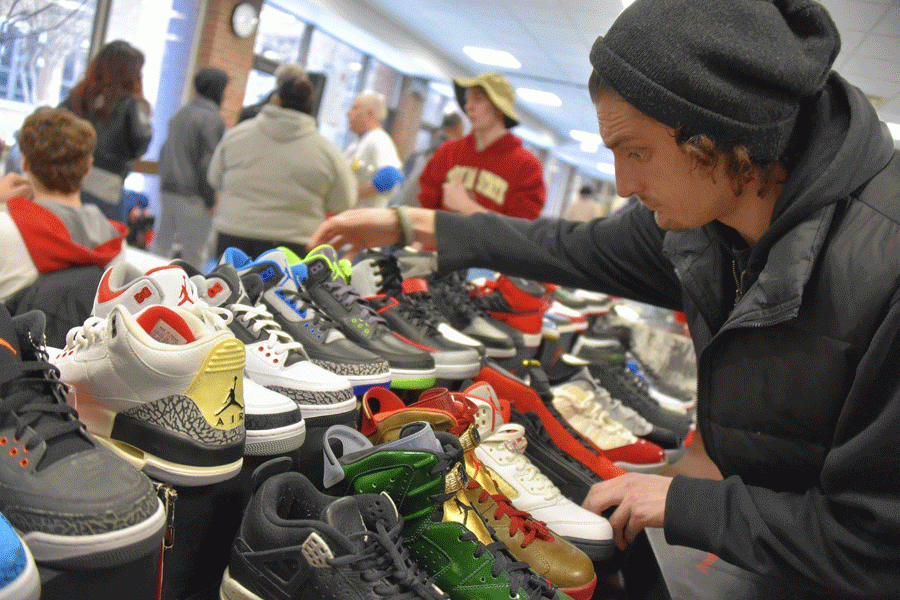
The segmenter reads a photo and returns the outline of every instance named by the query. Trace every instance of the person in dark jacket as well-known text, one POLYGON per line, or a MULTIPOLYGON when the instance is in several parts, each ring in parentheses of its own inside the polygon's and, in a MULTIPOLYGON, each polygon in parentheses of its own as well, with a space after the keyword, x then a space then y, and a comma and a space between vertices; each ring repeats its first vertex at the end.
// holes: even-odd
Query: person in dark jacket
POLYGON ((152 139, 151 106, 142 94, 142 69, 145 60, 142 52, 125 41, 115 40, 104 45, 88 65, 83 80, 76 84, 62 105, 91 123, 97 132, 97 142, 93 157, 93 166, 82 182, 81 193, 82 202, 94 204, 109 218, 125 223, 127 210, 123 201, 124 179, 130 172, 135 161, 145 153, 152 139))
POLYGON ((862 92, 830 69, 840 47, 838 32, 823 6, 807 0, 636 0, 592 47, 590 85, 603 139, 615 155, 617 193, 639 198, 639 206, 607 219, 581 223, 544 219, 531 222, 491 214, 464 216, 420 209, 347 212, 323 224, 309 243, 349 244, 353 250, 415 240, 436 247, 441 272, 479 265, 517 276, 606 292, 686 313, 698 357, 697 422, 704 446, 722 478, 628 474, 595 485, 584 504, 597 512, 617 505, 610 519, 619 546, 629 543, 645 528, 661 528, 672 554, 694 553, 695 562, 682 561, 679 573, 690 596, 704 598, 896 598, 900 592, 900 354, 900 159, 888 130, 862 92))
POLYGON ((200 271, 204 270, 205 255, 204 250, 211 227, 211 213, 215 203, 215 190, 207 183, 206 174, 214 151, 225 132, 225 124, 220 112, 220 105, 230 77, 224 71, 214 67, 206 67, 199 70, 194 77, 195 96, 169 120, 167 136, 161 150, 159 159, 160 211, 153 243, 153 252, 169 258, 177 237, 181 247, 181 258, 200 271))

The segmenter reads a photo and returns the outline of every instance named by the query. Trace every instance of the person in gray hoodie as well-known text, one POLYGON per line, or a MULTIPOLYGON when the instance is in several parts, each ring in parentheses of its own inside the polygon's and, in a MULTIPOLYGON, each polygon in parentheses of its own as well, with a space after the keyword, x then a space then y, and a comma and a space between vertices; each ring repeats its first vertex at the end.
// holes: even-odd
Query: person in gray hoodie
POLYGON ((208 171, 208 182, 220 193, 214 224, 218 237, 217 254, 221 255, 227 247, 238 247, 253 258, 273 247, 286 246, 305 257, 307 240, 328 215, 339 213, 356 203, 356 181, 336 146, 318 132, 315 119, 310 115, 314 89, 306 75, 285 80, 259 115, 239 124, 227 132, 216 149, 208 171))
POLYGON ((206 173, 214 150, 225 132, 225 124, 220 112, 222 98, 230 78, 222 69, 206 67, 199 70, 194 78, 195 96, 178 111, 169 121, 167 136, 160 152, 159 165, 160 199, 160 213, 154 237, 153 252, 169 258, 176 238, 181 246, 181 258, 199 270, 204 266, 204 248, 211 226, 211 211, 215 202, 215 192, 206 180, 206 173))

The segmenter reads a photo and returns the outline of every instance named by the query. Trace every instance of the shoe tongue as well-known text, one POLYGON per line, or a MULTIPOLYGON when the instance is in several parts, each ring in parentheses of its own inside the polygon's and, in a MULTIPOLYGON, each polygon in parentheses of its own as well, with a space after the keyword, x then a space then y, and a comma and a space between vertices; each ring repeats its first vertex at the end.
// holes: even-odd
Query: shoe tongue
POLYGON ((430 424, 423 421, 417 421, 405 425, 400 429, 399 437, 395 440, 381 445, 382 448, 419 450, 425 450, 434 451, 439 453, 443 451, 442 446, 430 424))
POLYGON ((258 303, 262 294, 265 290, 265 285, 261 277, 259 274, 250 272, 245 275, 240 279, 250 303, 254 305, 258 303))
MULTIPOLYGON (((192 305, 199 300, 196 288, 189 280, 188 274, 180 267, 176 265, 167 265, 146 271, 145 274, 156 287, 162 298, 161 304, 168 306, 192 305)), ((132 313, 137 312, 131 309, 132 313)))
POLYGON ((290 265, 286 257, 283 252, 277 249, 272 249, 259 256, 246 270, 240 270, 242 277, 249 272, 258 274, 261 278, 264 284, 266 290, 276 287, 284 287, 292 291, 296 291, 296 286, 290 275, 290 265))
POLYGON ((345 535, 349 537, 368 530, 364 521, 356 496, 346 496, 335 500, 324 510, 321 517, 324 522, 332 526, 345 535))
MULTIPOLYGON (((28 331, 20 331, 22 327, 21 321, 23 317, 19 317, 15 322, 4 305, 0 302, 0 365, 5 365, 15 363, 20 363, 22 360, 19 339, 20 334, 24 334, 25 339, 27 339, 28 331)), ((37 316, 44 314, 36 311, 35 311, 37 316)), ((29 326, 28 330, 32 330, 29 326)))
POLYGON ((491 406, 494 412, 494 417, 497 428, 508 421, 508 414, 503 416, 500 401, 493 387, 488 382, 478 382, 467 387, 463 392, 467 395, 471 395, 486 400, 491 406))
POLYGON ((212 307, 226 307, 235 303, 247 303, 248 296, 235 267, 228 263, 223 263, 216 266, 206 277, 206 288, 205 299, 212 307))
POLYGON ((358 507, 367 528, 371 531, 377 531, 375 524, 380 521, 383 521, 387 529, 392 529, 400 520, 398 511, 395 504, 391 498, 387 493, 383 492, 379 494, 364 494, 353 496, 357 501, 358 507))
POLYGON ((305 286, 311 287, 317 284, 330 281, 340 276, 337 266, 338 258, 336 251, 330 246, 324 245, 312 250, 303 261, 306 266, 307 272, 305 286))

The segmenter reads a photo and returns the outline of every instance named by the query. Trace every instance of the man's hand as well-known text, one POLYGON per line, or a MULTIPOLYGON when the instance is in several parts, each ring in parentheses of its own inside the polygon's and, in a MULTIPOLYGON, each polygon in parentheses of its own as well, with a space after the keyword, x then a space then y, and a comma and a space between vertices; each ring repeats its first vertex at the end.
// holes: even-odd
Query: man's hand
MULTIPOLYGON (((402 234, 396 212, 389 208, 347 210, 330 218, 320 225, 307 244, 310 249, 322 244, 330 244, 339 249, 349 246, 343 257, 350 259, 366 248, 383 247, 401 242, 402 234)), ((408 208, 417 243, 430 246, 434 245, 435 216, 433 210, 418 208, 408 208)))
POLYGON ((488 210, 479 204, 461 182, 456 181, 446 182, 442 185, 443 192, 443 205, 445 209, 467 215, 479 212, 488 212, 488 210))
POLYGON ((13 198, 29 198, 33 195, 31 185, 28 179, 17 173, 12 172, 0 177, 0 203, 4 203, 13 198))
POLYGON ((672 479, 665 476, 628 473, 593 485, 583 503, 583 507, 598 514, 612 506, 618 506, 609 518, 614 534, 616 545, 623 551, 628 544, 633 542, 640 531, 646 527, 662 527, 664 523, 665 509, 667 493, 672 479))

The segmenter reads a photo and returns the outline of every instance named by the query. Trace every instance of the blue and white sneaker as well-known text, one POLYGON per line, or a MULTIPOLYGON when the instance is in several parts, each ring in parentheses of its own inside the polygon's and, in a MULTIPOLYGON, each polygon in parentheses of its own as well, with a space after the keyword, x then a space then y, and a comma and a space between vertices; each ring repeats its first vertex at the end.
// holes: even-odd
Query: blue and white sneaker
POLYGON ((40 595, 40 578, 33 557, 25 544, 21 540, 3 515, 0 515, 0 600, 38 600, 40 595))
POLYGON ((298 287, 292 275, 290 265, 286 256, 281 250, 274 249, 260 255, 255 261, 237 248, 227 248, 220 262, 226 262, 234 266, 246 286, 248 275, 263 279, 263 288, 260 300, 271 312, 276 323, 302 345, 311 362, 331 372, 344 377, 350 382, 356 395, 360 396, 373 387, 388 387, 391 381, 391 374, 387 361, 349 340, 329 317, 315 308, 310 300, 298 287))

